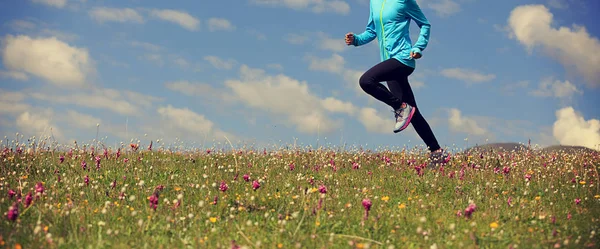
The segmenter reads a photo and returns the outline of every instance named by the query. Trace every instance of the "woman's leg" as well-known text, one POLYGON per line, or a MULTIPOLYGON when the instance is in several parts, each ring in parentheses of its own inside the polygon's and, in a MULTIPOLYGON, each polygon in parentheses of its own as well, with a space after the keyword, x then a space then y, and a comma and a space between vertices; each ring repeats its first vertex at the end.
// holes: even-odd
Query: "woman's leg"
POLYGON ((428 147, 431 152, 436 151, 440 149, 438 142, 433 132, 428 123, 422 115, 417 107, 416 101, 412 90, 408 81, 408 76, 410 75, 406 75, 394 81, 388 81, 388 86, 390 90, 394 95, 398 96, 403 99, 403 101, 412 106, 416 109, 414 114, 411 120, 411 123, 417 133, 425 143, 428 147))
POLYGON ((399 109, 402 104, 402 96, 397 96, 393 94, 380 82, 394 80, 401 76, 406 69, 403 70, 402 66, 407 67, 395 59, 389 59, 379 63, 368 70, 362 75, 359 81, 360 87, 367 93, 377 99, 387 104, 395 110, 399 109))

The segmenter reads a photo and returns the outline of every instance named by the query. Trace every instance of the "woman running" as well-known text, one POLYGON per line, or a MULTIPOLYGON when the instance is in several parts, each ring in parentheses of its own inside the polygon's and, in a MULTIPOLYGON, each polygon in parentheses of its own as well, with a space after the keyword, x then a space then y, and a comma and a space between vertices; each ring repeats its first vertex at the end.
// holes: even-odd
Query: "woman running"
POLYGON ((350 33, 346 34, 345 41, 347 45, 362 46, 378 38, 381 62, 371 68, 362 75, 359 81, 360 86, 365 92, 392 107, 396 120, 394 133, 398 133, 408 127, 411 122, 415 130, 431 151, 429 167, 448 162, 451 156, 440 147, 429 125, 418 109, 413 93, 408 81, 408 77, 415 69, 415 60, 422 57, 422 51, 426 48, 429 38, 431 25, 422 12, 415 0, 370 0, 370 13, 365 32, 357 35, 350 33), (414 20, 420 29, 420 36, 413 47, 409 34, 410 20, 414 20), (389 90, 381 82, 387 82, 389 90))

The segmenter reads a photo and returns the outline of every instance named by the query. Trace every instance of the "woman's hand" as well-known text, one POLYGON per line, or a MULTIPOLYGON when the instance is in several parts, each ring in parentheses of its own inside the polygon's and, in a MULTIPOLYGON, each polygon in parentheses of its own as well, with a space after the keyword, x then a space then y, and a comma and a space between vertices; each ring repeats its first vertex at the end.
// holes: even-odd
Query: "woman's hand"
POLYGON ((346 45, 352 45, 354 41, 354 37, 353 33, 349 32, 351 33, 347 33, 345 36, 345 39, 346 45))
POLYGON ((410 58, 418 59, 422 57, 423 56, 419 53, 415 53, 411 51, 410 56, 412 57, 410 58))

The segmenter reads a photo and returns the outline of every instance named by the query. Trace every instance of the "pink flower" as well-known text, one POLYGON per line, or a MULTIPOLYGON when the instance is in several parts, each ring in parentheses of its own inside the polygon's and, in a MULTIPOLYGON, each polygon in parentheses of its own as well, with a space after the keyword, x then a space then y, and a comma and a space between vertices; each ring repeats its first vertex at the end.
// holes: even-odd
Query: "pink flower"
POLYGON ((33 200, 33 197, 31 192, 29 192, 25 199, 25 207, 29 207, 31 204, 33 200))
POLYGON ((532 176, 530 174, 526 174, 525 177, 526 180, 529 181, 530 181, 532 176))
POLYGON ((244 181, 248 182, 249 180, 249 175, 248 174, 244 174, 243 178, 244 180, 244 181))
POLYGON ((352 168, 356 170, 357 169, 359 169, 360 165, 356 162, 354 162, 352 168))
POLYGON ((18 218, 19 212, 17 203, 14 203, 9 209, 7 216, 8 220, 13 221, 14 221, 18 218))
POLYGON ((506 166, 503 168, 503 172, 506 176, 507 175, 510 173, 510 167, 506 166))
POLYGON ((95 158, 96 168, 97 170, 101 168, 100 167, 101 157, 97 156, 95 158))
POLYGON ((64 155, 60 155, 59 158, 60 163, 63 163, 65 159, 64 155))
POLYGON ((89 185, 89 182, 90 180, 88 175, 86 175, 84 179, 84 183, 87 185, 89 185))
POLYGON ((296 168, 295 167, 294 163, 290 163, 289 166, 289 170, 292 171, 296 168))
POLYGON ((256 180, 254 180, 252 184, 253 190, 255 190, 259 188, 260 187, 260 183, 256 180))
POLYGON ((220 184, 219 189, 220 190, 223 192, 224 192, 228 189, 228 185, 224 182, 226 181, 222 181, 220 184))
POLYGON ((82 169, 85 170, 87 169, 87 163, 84 161, 82 161, 81 164, 82 169))
POLYGON ((149 199, 149 203, 150 207, 154 210, 156 210, 158 203, 159 198, 158 197, 158 193, 156 190, 149 199))
POLYGON ((15 191, 11 189, 11 190, 8 191, 8 195, 11 200, 16 194, 16 192, 15 191))
POLYGON ((464 210, 465 216, 467 218, 471 218, 472 215, 476 209, 476 205, 472 203, 464 210))
POLYGON ((579 205, 581 201, 581 199, 580 198, 576 198, 575 201, 576 204, 579 205))
POLYGON ((512 203, 512 197, 509 197, 507 203, 510 207, 512 203))
POLYGON ((43 194, 44 190, 44 186, 43 186, 42 182, 39 182, 37 183, 35 188, 37 193, 43 194))
POLYGON ((370 209, 372 205, 372 203, 370 199, 363 199, 362 204, 364 208, 366 211, 370 211, 370 209))
POLYGON ((324 194, 327 193, 327 187, 323 185, 320 185, 318 189, 320 193, 324 194))

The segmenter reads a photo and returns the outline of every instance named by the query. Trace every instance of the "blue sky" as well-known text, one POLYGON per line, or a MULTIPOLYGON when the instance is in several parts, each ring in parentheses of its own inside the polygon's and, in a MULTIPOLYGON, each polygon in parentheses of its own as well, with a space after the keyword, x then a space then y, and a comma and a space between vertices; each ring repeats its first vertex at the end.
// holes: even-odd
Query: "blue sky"
MULTIPOLYGON (((348 32, 360 33, 365 30, 369 8, 367 0, 309 0, 289 1, 267 0, 240 0, 225 4, 221 1, 180 1, 134 0, 112 1, 60 0, 11 0, 0 3, 0 38, 2 42, 0 74, 0 133, 13 140, 17 131, 24 136, 52 137, 62 142, 90 142, 98 134, 108 145, 139 140, 146 145, 150 140, 200 147, 225 142, 225 136, 234 143, 266 144, 326 144, 371 147, 423 146, 423 142, 411 128, 398 134, 392 132, 394 119, 390 108, 364 93, 358 86, 358 77, 380 60, 376 41, 362 47, 346 47, 342 38, 348 32)), ((593 17, 600 4, 593 1, 569 0, 505 1, 457 0, 417 0, 432 25, 431 39, 410 80, 419 106, 442 146, 459 147, 485 142, 531 142, 545 146, 555 144, 578 145, 596 148, 600 143, 600 113, 597 108, 600 82, 600 25, 593 17)), ((410 28, 414 43, 418 34, 418 28, 413 21, 410 28)))

